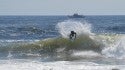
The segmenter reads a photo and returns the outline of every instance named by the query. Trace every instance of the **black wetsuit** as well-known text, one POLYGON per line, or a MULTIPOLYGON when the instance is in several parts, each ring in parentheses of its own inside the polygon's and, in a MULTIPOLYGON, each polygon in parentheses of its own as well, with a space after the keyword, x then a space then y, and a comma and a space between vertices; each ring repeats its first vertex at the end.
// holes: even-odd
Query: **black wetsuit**
POLYGON ((71 30, 70 39, 73 39, 73 36, 75 40, 76 36, 76 32, 72 31, 71 30))

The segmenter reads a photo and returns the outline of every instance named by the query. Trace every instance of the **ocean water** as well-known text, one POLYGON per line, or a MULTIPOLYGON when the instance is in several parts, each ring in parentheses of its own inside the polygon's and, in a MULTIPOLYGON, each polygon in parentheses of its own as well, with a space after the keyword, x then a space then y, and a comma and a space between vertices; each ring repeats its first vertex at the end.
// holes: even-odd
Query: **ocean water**
POLYGON ((111 15, 109 16, 87 16, 84 18, 69 18, 66 16, 0 16, 0 70, 52 70, 111 70, 116 69, 121 70, 125 70, 125 16, 120 16, 111 15), (70 31, 74 31, 78 34, 77 35, 75 40, 70 40, 69 37, 70 31))

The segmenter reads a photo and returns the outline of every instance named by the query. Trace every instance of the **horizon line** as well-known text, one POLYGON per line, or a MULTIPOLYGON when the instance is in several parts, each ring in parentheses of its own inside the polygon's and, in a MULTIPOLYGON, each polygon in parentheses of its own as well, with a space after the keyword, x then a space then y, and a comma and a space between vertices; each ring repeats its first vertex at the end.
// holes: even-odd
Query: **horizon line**
MULTIPOLYGON (((54 15, 55 14, 51 15, 53 14, 49 15, 44 15, 32 14, 28 14, 26 15, 27 14, 23 15, 19 14, 21 15, 16 14, 12 14, 4 15, 5 14, 1 15, 0 13, 0 16, 69 16, 65 14, 66 15, 62 14, 58 14, 54 15)), ((85 14, 87 15, 83 15, 86 16, 124 16, 125 14, 85 14)), ((69 15, 71 15, 70 13, 69 15)), ((72 15, 73 15, 73 14, 72 13, 72 15)), ((81 15, 81 14, 80 13, 80 15, 81 15)))

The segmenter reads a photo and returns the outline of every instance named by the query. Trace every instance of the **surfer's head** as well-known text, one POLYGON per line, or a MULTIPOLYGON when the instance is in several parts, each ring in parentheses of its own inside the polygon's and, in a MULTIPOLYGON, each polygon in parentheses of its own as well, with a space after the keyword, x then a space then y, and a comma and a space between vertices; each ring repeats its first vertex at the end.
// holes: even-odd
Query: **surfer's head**
POLYGON ((71 34, 74 34, 76 32, 72 31, 71 30, 71 34))

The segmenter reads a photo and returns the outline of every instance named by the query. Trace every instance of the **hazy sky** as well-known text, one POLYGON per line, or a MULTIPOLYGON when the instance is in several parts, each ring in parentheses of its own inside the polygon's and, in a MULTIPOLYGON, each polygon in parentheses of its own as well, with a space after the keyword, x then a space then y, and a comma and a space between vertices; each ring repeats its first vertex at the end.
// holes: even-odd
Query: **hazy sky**
POLYGON ((67 15, 75 13, 83 14, 88 15, 125 15, 125 0, 0 0, 0 15, 67 15))

